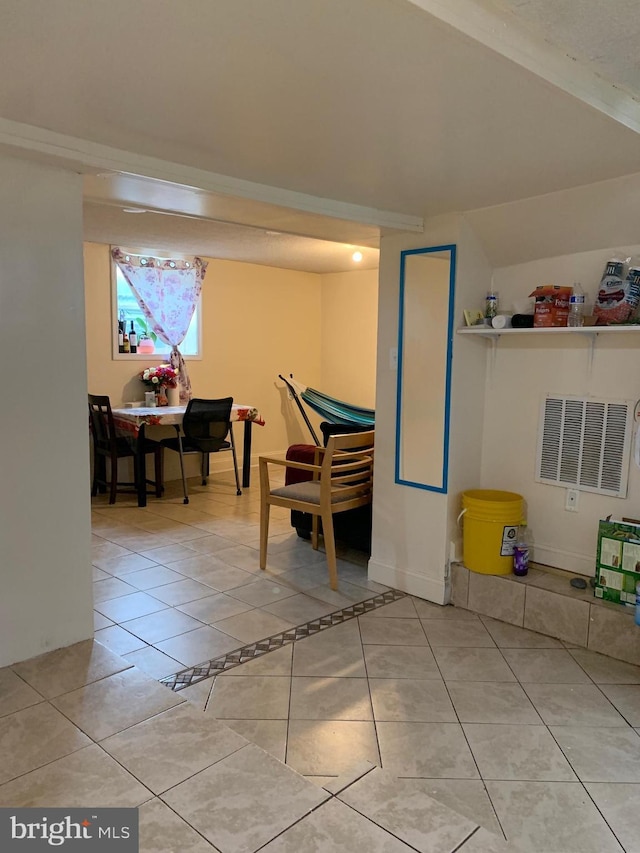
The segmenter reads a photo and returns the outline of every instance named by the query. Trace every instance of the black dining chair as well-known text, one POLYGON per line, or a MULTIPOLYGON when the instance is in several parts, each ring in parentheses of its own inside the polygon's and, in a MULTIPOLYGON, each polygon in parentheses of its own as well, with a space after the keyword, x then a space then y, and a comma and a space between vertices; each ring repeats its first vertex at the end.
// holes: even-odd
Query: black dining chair
MULTIPOLYGON (((108 487, 110 492, 109 503, 114 505, 117 493, 137 491, 137 482, 119 482, 117 477, 118 473, 118 459, 135 457, 139 449, 135 441, 117 434, 109 397, 105 395, 96 395, 88 394, 90 425, 93 441, 93 477, 91 495, 96 496, 99 491, 104 492, 108 487), (106 459, 110 461, 109 480, 106 475, 106 459)), ((161 497, 163 489, 163 448, 162 443, 144 438, 144 456, 153 452, 155 465, 155 480, 144 481, 154 487, 156 497, 161 497)))
POLYGON ((206 485, 209 471, 209 454, 231 449, 233 456, 237 495, 241 494, 236 451, 232 425, 230 418, 233 401, 233 396, 219 399, 192 398, 187 405, 182 424, 183 438, 179 424, 175 426, 177 437, 161 440, 163 447, 179 452, 185 505, 189 503, 184 464, 184 454, 201 453, 202 485, 206 485))

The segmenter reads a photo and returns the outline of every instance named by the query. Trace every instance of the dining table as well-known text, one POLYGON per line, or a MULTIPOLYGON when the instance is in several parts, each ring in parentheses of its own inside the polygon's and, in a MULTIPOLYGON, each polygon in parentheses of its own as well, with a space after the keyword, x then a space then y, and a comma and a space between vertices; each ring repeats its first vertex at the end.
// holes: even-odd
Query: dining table
MULTIPOLYGON (((170 426, 181 427, 187 406, 164 407, 134 407, 116 408, 112 410, 115 426, 118 433, 134 440, 136 444, 136 453, 135 458, 138 507, 145 507, 147 503, 146 472, 146 456, 144 452, 144 440, 147 428, 170 426)), ((244 426, 243 441, 242 485, 245 489, 250 486, 252 429, 253 424, 264 426, 265 422, 256 407, 233 403, 231 413, 230 422, 242 422, 244 426)))

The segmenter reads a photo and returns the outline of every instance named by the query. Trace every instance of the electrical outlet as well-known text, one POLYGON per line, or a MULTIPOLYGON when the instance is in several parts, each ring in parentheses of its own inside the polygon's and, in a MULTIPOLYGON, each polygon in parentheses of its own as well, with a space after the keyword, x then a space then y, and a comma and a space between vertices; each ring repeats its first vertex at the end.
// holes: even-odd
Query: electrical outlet
POLYGON ((566 493, 565 510, 573 512, 578 512, 578 508, 579 492, 577 489, 567 489, 566 493))

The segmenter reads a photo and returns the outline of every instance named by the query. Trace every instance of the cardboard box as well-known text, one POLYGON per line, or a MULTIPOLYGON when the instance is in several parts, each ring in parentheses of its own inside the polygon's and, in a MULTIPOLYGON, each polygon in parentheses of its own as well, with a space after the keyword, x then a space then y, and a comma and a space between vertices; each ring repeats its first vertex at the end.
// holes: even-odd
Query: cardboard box
POLYGON ((534 317, 534 327, 566 327, 570 304, 569 300, 572 293, 572 287, 553 285, 540 285, 529 296, 535 298, 534 317))
POLYGON ((595 596, 604 600, 628 606, 635 606, 636 596, 636 585, 640 578, 640 523, 607 519, 599 521, 596 563, 596 579, 595 596))

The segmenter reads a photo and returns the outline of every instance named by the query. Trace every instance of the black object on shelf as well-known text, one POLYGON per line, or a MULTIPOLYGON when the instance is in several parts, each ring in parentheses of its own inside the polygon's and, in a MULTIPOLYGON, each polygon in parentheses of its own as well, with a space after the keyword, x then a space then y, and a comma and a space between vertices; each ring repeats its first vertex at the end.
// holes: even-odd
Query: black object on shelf
POLYGON ((534 314, 514 314, 512 317, 512 328, 533 328, 534 322, 534 314))
POLYGON ((583 578, 575 577, 570 580, 570 584, 573 588, 580 589, 586 589, 587 585, 587 581, 583 578))

